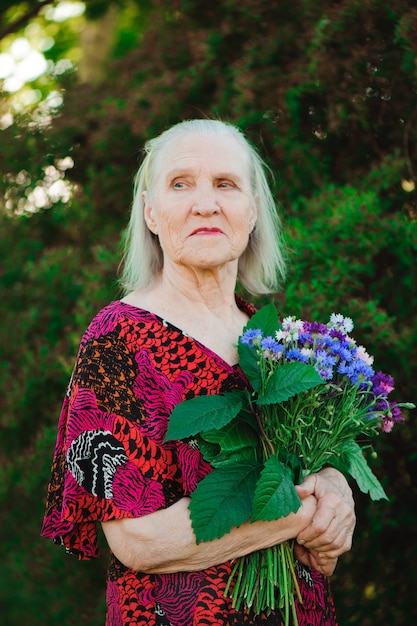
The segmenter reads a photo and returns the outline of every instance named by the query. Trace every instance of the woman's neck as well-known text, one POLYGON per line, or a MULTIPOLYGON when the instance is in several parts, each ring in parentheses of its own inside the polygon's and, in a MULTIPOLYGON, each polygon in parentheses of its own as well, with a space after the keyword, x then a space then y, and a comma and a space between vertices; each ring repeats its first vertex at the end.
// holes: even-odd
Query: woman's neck
POLYGON ((195 313, 206 310, 213 312, 220 310, 224 311, 230 308, 236 308, 235 298, 236 274, 235 268, 216 268, 212 270, 195 270, 191 268, 172 268, 168 265, 164 270, 154 286, 155 293, 164 301, 171 306, 179 306, 192 309, 195 313))

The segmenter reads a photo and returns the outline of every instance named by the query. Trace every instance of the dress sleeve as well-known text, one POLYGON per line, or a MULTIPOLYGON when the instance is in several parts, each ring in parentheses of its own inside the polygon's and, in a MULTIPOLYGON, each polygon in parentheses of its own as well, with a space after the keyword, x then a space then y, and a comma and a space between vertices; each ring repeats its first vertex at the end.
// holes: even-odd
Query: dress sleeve
POLYGON ((61 411, 42 534, 65 546, 68 552, 75 554, 82 560, 99 557, 96 522, 146 515, 170 505, 188 493, 209 469, 199 452, 179 441, 163 443, 169 416, 174 405, 180 401, 187 379, 179 375, 177 381, 170 381, 155 369, 146 351, 132 352, 114 331, 97 337, 90 336, 82 341, 73 374, 61 411))

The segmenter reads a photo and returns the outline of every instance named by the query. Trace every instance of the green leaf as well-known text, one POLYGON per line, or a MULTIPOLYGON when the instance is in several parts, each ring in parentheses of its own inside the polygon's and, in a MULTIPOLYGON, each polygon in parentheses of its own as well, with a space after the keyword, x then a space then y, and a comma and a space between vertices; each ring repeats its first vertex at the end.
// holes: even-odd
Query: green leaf
POLYGON ((240 420, 234 420, 221 429, 205 432, 202 437, 203 441, 200 447, 204 457, 208 461, 215 467, 233 460, 256 460, 258 437, 256 432, 247 423, 240 420), (207 442, 212 445, 206 447, 204 442, 207 442), (213 453, 213 449, 217 449, 217 453, 213 453))
POLYGON ((215 469, 200 482, 191 496, 190 511, 193 529, 198 543, 219 538, 230 531, 234 527, 238 527, 244 522, 250 519, 252 512, 252 503, 257 483, 262 465, 256 462, 241 461, 227 464, 215 469))
POLYGON ((277 456, 278 460, 290 469, 294 484, 301 484, 303 477, 303 467, 299 457, 283 448, 280 448, 277 456))
POLYGON ((258 362, 258 357, 255 348, 239 342, 238 347, 239 365, 249 381, 253 389, 257 392, 259 392, 261 384, 261 379, 260 370, 258 362))
POLYGON ((219 395, 201 396, 179 403, 172 411, 165 440, 176 439, 183 439, 197 434, 198 433, 221 428, 232 420, 240 411, 247 394, 244 392, 232 392, 224 395, 219 395))
POLYGON ((233 420, 233 421, 222 428, 222 429, 205 432, 203 437, 207 442, 219 444, 223 452, 232 452, 243 448, 250 447, 256 448, 258 443, 258 438, 256 433, 245 423, 239 420, 233 420))
POLYGON ((249 320, 244 328, 243 332, 249 329, 262 329, 264 336, 274 336, 276 331, 280 328, 278 314, 274 304, 270 303, 259 309, 249 320))
POLYGON ((257 457, 256 450, 252 447, 248 447, 242 448, 236 451, 225 453, 217 446, 202 441, 199 448, 205 460, 210 463, 213 467, 217 468, 234 462, 247 461, 256 461, 257 457))
POLYGON ((337 454, 338 455, 333 454, 327 459, 328 464, 337 469, 342 473, 346 475, 346 474, 350 474, 350 460, 348 455, 342 452, 337 454))
POLYGON ((252 521, 262 520, 269 521, 287 516, 292 512, 296 512, 301 505, 301 501, 295 489, 293 481, 291 469, 283 464, 276 457, 271 456, 265 463, 259 480, 257 484, 253 505, 254 509, 252 521))
POLYGON ((296 362, 291 363, 286 363, 278 367, 273 372, 266 385, 265 393, 259 396, 258 401, 259 404, 274 404, 282 402, 299 393, 319 385, 325 384, 325 382, 316 371, 312 365, 296 362))
POLYGON ((372 500, 387 499, 388 498, 381 484, 370 468, 359 445, 355 442, 350 442, 344 449, 343 453, 337 459, 331 460, 331 464, 342 472, 350 474, 356 481, 361 491, 366 494, 369 493, 372 500))
POLYGON ((355 442, 351 442, 345 450, 349 465, 348 466, 348 472, 356 481, 360 490, 365 494, 369 493, 370 498, 373 500, 388 499, 388 498, 381 484, 370 468, 359 445, 355 442))

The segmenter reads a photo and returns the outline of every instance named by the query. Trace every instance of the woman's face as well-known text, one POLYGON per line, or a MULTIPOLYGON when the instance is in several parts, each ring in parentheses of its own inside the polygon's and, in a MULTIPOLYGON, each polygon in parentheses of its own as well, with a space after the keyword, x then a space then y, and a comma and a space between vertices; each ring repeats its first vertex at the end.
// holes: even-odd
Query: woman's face
POLYGON ((237 270, 237 261, 247 246, 249 235, 256 223, 256 208, 250 185, 250 175, 247 155, 233 138, 212 135, 186 134, 166 148, 161 159, 162 165, 156 175, 153 190, 144 193, 145 208, 144 214, 149 230, 158 235, 164 258, 164 266, 168 262, 184 266, 203 269, 215 268, 230 263, 235 263, 237 270))

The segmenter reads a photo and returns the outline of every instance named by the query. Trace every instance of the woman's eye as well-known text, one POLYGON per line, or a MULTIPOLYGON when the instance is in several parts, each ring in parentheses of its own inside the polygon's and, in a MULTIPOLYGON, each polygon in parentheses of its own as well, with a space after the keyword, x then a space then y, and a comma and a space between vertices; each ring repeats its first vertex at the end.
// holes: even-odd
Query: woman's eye
POLYGON ((218 183, 218 187, 221 188, 230 188, 234 186, 232 182, 228 181, 221 181, 218 183))
POLYGON ((176 189, 183 189, 185 186, 185 182, 181 181, 174 181, 173 186, 176 189))

